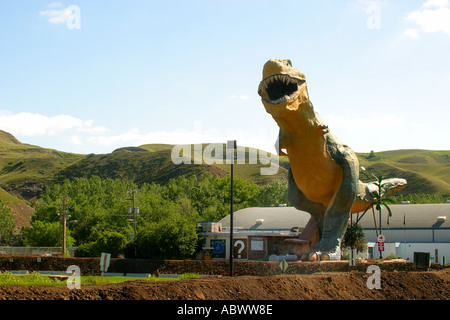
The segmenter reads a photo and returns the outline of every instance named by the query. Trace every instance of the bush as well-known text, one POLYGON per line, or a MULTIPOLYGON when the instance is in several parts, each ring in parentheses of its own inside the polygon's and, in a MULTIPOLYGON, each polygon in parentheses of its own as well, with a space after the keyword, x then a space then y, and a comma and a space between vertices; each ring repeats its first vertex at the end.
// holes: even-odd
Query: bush
POLYGON ((365 235, 362 228, 359 224, 353 224, 352 226, 348 226, 348 227, 344 236, 342 246, 347 247, 353 248, 357 250, 357 252, 362 252, 366 250, 367 244, 367 243, 365 239, 365 235))
POLYGON ((176 217, 171 217, 171 219, 162 220, 158 222, 152 223, 145 229, 138 233, 136 241, 137 257, 140 258, 168 258, 177 259, 186 257, 194 254, 197 246, 197 242, 198 238, 196 230, 196 223, 188 220, 179 215, 176 217))
POLYGON ((96 241, 92 242, 85 243, 80 245, 75 252, 75 257, 96 257, 100 256, 102 252, 110 253, 112 258, 116 258, 123 253, 126 246, 128 242, 126 236, 120 233, 112 231, 104 231, 97 239, 96 241))
MULTIPOLYGON (((60 222, 45 222, 37 220, 32 223, 33 224, 31 228, 27 228, 23 230, 24 239, 24 243, 26 246, 37 247, 55 247, 60 245, 59 240, 60 226, 60 222)), ((71 247, 75 242, 74 238, 70 236, 70 230, 66 227, 66 248, 71 247)))

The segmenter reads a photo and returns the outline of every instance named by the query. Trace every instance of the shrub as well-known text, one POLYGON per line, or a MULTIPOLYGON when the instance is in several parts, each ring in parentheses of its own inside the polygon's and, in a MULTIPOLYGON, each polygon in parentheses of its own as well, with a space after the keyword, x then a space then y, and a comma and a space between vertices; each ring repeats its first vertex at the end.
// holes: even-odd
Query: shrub
POLYGON ((149 224, 146 228, 138 233, 136 241, 137 251, 138 258, 182 258, 193 255, 196 249, 198 237, 196 231, 196 226, 195 222, 190 221, 180 215, 175 215, 169 219, 163 220, 149 224))
POLYGON ((122 254, 128 242, 126 236, 120 233, 113 231, 105 231, 99 235, 96 241, 92 242, 85 243, 80 245, 75 252, 75 257, 96 257, 100 256, 102 252, 106 252, 111 254, 111 257, 115 258, 122 254))

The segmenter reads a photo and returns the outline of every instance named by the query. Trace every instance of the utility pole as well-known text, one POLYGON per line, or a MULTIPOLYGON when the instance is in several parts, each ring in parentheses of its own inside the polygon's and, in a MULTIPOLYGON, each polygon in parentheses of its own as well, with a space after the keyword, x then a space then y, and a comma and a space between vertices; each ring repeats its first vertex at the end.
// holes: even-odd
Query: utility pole
POLYGON ((63 247, 62 248, 62 252, 61 255, 65 256, 66 250, 66 222, 69 217, 67 209, 71 206, 66 203, 66 199, 67 201, 69 199, 65 196, 61 198, 63 204, 59 204, 59 212, 57 213, 59 217, 61 226, 59 238, 59 246, 63 247), (61 232, 61 228, 62 230, 62 235, 61 232), (62 242, 61 239, 61 235, 62 237, 62 242))
MULTIPOLYGON (((134 229, 133 238, 133 242, 136 238, 137 230, 136 225, 137 215, 139 212, 139 208, 135 206, 135 196, 138 191, 137 189, 132 189, 134 190, 129 190, 128 193, 131 193, 132 197, 131 199, 127 199, 127 200, 132 201, 132 207, 129 207, 128 210, 128 214, 133 216, 132 221, 133 219, 133 231, 134 229)), ((137 251, 136 242, 134 242, 135 256, 136 258, 137 256, 137 251)))

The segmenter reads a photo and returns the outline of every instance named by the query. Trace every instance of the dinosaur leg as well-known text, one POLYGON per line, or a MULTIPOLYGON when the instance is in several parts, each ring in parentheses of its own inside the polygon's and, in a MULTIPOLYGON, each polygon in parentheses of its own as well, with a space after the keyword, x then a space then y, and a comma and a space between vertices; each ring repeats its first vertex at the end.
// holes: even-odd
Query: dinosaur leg
POLYGON ((314 249, 314 252, 309 255, 309 260, 312 261, 319 259, 324 260, 340 260, 340 245, 348 223, 349 215, 357 194, 359 185, 359 181, 356 166, 352 157, 345 153, 341 153, 339 158, 336 162, 341 166, 343 175, 342 182, 334 197, 333 201, 327 209, 323 219, 322 236, 321 240, 314 249))
MULTIPOLYGON (((293 177, 291 169, 289 169, 288 174, 288 199, 289 203, 299 210, 305 211, 310 213, 311 217, 305 228, 300 236, 300 239, 312 241, 313 246, 317 241, 316 237, 318 231, 320 239, 320 234, 322 230, 323 224, 323 218, 327 208, 321 204, 313 202, 307 199, 297 186, 293 177)), ((301 255, 300 259, 304 261, 309 259, 309 253, 301 255)))
POLYGON ((320 229, 322 229, 323 221, 323 217, 327 209, 324 205, 308 200, 302 192, 297 186, 293 177, 291 169, 289 167, 288 174, 288 199, 289 203, 295 207, 296 209, 308 212, 317 220, 320 229))

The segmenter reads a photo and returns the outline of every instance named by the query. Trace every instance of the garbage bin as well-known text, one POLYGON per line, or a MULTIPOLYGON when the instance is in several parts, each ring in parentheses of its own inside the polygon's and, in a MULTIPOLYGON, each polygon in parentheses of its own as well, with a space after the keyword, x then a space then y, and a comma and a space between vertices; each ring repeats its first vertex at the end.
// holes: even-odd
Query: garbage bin
POLYGON ((431 265, 430 262, 430 253, 428 252, 414 252, 414 267, 420 269, 429 269, 431 265))

